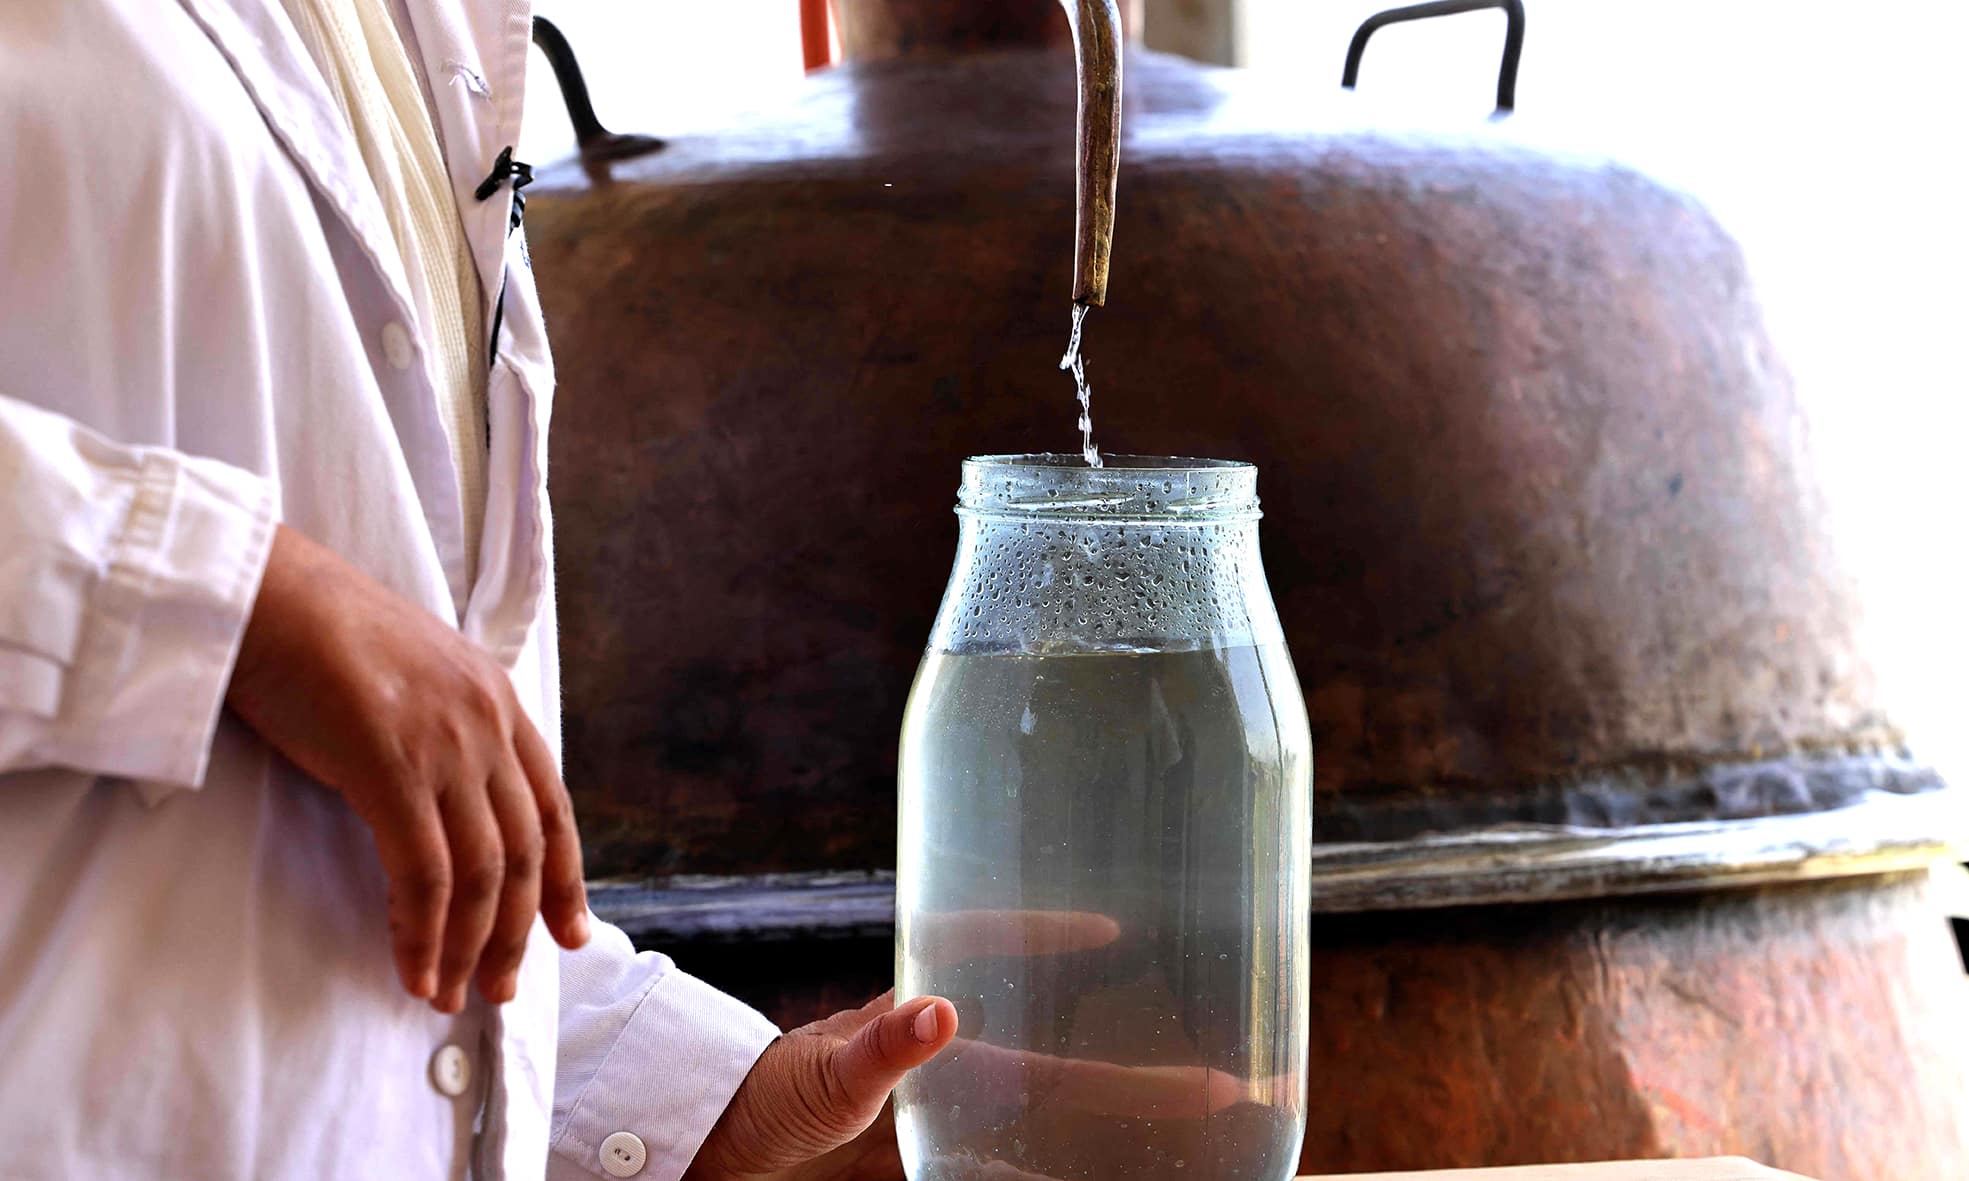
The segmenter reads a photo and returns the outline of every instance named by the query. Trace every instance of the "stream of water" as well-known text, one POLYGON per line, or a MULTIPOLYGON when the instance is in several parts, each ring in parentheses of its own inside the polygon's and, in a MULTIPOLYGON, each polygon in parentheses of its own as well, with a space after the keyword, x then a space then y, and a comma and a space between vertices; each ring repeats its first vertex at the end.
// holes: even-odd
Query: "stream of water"
POLYGON ((1100 454, 1092 439, 1091 404, 1091 387, 1086 377, 1084 359, 1081 352, 1084 321, 1090 305, 1075 303, 1072 310, 1072 325, 1067 349, 1059 364, 1060 369, 1070 371, 1074 381, 1079 409, 1078 427, 1082 435, 1082 455, 1088 465, 1097 468, 1103 466, 1100 454))

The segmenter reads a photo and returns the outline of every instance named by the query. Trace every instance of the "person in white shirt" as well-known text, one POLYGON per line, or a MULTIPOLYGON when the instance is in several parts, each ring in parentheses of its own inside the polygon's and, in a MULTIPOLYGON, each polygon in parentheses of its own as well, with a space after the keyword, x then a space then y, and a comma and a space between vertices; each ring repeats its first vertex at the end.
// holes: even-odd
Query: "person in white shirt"
POLYGON ((10 0, 0 7, 0 1178, 590 1178, 885 1177, 897 1172, 893 1131, 869 1128, 901 1074, 951 1042, 958 1019, 946 1000, 884 1000, 783 1037, 757 1014, 594 920, 586 909, 574 820, 558 771, 559 699, 545 436, 554 381, 508 168, 523 109, 530 20, 525 0, 10 0))

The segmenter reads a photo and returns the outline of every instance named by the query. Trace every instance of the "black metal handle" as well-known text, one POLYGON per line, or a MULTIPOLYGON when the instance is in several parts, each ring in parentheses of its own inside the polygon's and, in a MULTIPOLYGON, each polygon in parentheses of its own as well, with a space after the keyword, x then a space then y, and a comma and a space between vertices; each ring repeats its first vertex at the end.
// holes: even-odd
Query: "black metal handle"
POLYGON ((1380 28, 1392 24, 1492 8, 1503 9, 1507 18, 1506 36, 1496 93, 1497 112, 1509 112, 1515 108, 1515 88, 1522 48, 1525 18, 1522 0, 1433 0, 1385 11, 1372 16, 1359 27, 1350 43, 1343 72, 1342 87, 1352 89, 1356 86, 1361 58, 1371 35, 1380 28))
POLYGON ((650 136, 610 132, 599 122, 581 69, 566 36, 547 18, 536 16, 532 18, 532 41, 544 54, 552 69, 570 119, 582 157, 590 161, 620 159, 660 149, 664 146, 663 140, 650 136))

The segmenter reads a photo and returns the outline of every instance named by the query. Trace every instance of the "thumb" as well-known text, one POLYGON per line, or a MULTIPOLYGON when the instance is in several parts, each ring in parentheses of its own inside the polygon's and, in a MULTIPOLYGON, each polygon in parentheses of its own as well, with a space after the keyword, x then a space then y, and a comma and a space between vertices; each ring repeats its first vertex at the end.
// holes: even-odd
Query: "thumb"
POLYGON ((838 1085, 834 1093, 856 1112, 878 1108, 907 1071, 928 1061, 951 1042, 957 1032, 958 1016, 950 1002, 938 997, 916 998, 867 1023, 835 1051, 829 1064, 838 1085))
POLYGON ((939 997, 918 998, 872 1018, 867 1016, 888 998, 794 1031, 768 1046, 706 1138, 684 1181, 704 1181, 771 1172, 807 1162, 855 1139, 881 1115, 890 1091, 909 1069, 926 1061, 954 1039, 958 1022, 954 1006, 939 997), (839 1030, 853 1028, 845 1040, 839 1030))

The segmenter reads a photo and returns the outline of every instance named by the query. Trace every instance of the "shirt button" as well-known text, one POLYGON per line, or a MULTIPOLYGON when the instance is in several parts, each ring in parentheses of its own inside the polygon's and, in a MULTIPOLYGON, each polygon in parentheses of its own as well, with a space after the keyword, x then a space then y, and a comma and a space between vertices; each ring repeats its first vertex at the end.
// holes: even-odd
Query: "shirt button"
POLYGON ((413 360, 412 342, 408 331, 401 323, 392 321, 383 328, 381 335, 381 342, 384 358, 391 367, 400 371, 408 368, 413 360))
POLYGON ((470 1086, 472 1070, 470 1058, 460 1046, 448 1043, 435 1052, 430 1062, 430 1075, 433 1086, 442 1094, 453 1098, 463 1095, 470 1086))
POLYGON ((600 1162, 604 1170, 611 1176, 620 1178, 633 1177, 641 1171, 647 1160, 646 1146, 635 1134, 620 1130, 604 1139, 600 1152, 600 1162))

